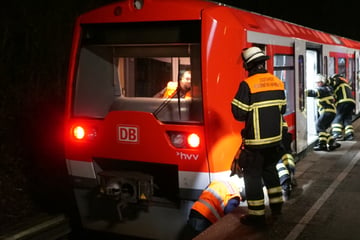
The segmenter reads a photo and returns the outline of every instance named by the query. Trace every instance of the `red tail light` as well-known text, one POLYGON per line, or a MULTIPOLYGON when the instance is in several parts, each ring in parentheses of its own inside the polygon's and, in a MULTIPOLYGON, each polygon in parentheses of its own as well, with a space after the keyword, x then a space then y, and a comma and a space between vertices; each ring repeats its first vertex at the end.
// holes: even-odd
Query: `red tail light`
POLYGON ((73 128, 73 135, 76 139, 81 140, 85 137, 85 130, 84 128, 80 126, 77 126, 73 128))
POLYGON ((72 137, 76 139, 77 140, 93 140, 96 136, 97 134, 95 128, 88 127, 79 125, 73 127, 71 133, 72 133, 72 137))

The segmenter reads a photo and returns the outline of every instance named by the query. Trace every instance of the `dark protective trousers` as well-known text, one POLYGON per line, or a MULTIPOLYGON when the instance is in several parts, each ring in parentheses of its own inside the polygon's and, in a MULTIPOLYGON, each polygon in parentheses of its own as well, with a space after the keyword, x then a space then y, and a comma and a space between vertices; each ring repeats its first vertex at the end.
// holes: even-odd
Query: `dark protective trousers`
POLYGON ((318 136, 318 140, 320 145, 324 145, 324 146, 332 141, 334 141, 332 136, 331 135, 328 131, 328 128, 332 126, 331 125, 334 119, 336 114, 333 112, 324 112, 324 113, 320 115, 317 121, 316 125, 316 129, 318 136))
POLYGON ((268 190, 268 195, 270 203, 270 207, 273 212, 280 212, 283 203, 280 182, 276 166, 284 151, 280 147, 274 147, 263 149, 256 149, 246 150, 246 157, 241 156, 241 165, 243 169, 244 179, 248 206, 249 214, 259 216, 265 215, 265 208, 263 186, 265 186, 268 190))
MULTIPOLYGON (((337 105, 336 111, 337 111, 336 115, 331 125, 332 125, 332 134, 342 134, 342 130, 345 129, 349 129, 353 134, 352 121, 352 116, 353 110, 355 106, 354 103, 350 102, 345 102, 337 105)), ((346 130, 345 133, 346 135, 346 130)))
POLYGON ((336 114, 333 112, 324 112, 324 113, 320 115, 317 121, 316 126, 316 130, 318 134, 322 132, 326 132, 327 130, 331 125, 334 119, 336 114))

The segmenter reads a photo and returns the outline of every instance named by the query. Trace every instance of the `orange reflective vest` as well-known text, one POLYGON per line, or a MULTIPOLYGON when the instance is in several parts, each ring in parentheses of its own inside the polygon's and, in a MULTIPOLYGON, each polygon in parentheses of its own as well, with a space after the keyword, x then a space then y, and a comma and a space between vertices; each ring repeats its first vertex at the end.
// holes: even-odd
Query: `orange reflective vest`
POLYGON ((240 194, 240 189, 237 185, 230 181, 212 181, 209 185, 202 193, 197 201, 193 204, 192 209, 195 210, 201 214, 211 222, 213 223, 220 219, 220 218, 224 216, 224 210, 229 200, 235 197, 241 199, 240 194))
MULTIPOLYGON (((166 89, 163 95, 163 98, 172 98, 176 93, 176 91, 178 87, 178 82, 175 82, 171 81, 169 82, 168 83, 166 89)), ((180 96, 186 98, 191 98, 191 92, 189 91, 187 92, 186 92, 185 96, 180 96)))

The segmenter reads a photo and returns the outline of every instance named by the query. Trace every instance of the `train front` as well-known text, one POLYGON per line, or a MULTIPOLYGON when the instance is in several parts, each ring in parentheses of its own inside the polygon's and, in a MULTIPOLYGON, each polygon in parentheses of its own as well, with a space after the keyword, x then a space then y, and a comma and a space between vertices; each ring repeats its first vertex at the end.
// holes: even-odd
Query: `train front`
POLYGON ((66 115, 66 160, 69 173, 73 181, 75 196, 83 225, 87 228, 112 232, 127 235, 160 239, 173 239, 185 223, 192 203, 210 180, 204 141, 204 129, 201 72, 201 23, 199 19, 201 6, 195 7, 189 12, 173 16, 166 5, 155 3, 147 8, 147 1, 129 1, 105 7, 91 12, 80 17, 76 28, 69 76, 66 115), (181 78, 185 71, 191 74, 190 85, 183 94, 181 78), (168 15, 171 21, 153 20, 168 15), (164 91, 171 91, 165 96, 164 91))

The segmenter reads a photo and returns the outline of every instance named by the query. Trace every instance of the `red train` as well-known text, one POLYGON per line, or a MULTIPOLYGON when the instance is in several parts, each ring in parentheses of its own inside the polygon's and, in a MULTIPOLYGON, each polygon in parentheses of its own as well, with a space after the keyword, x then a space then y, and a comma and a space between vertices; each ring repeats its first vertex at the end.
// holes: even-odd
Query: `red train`
POLYGON ((288 106, 285 118, 294 137, 294 151, 299 154, 308 148, 316 139, 315 123, 317 115, 315 102, 304 95, 304 89, 313 87, 314 76, 318 73, 326 74, 343 73, 351 83, 356 101, 355 115, 359 113, 359 42, 222 4, 200 0, 126 0, 96 9, 80 16, 76 22, 69 68, 66 105, 66 160, 83 226, 87 228, 132 236, 159 239, 174 239, 186 222, 190 207, 210 181, 229 175, 232 159, 241 142, 239 133, 243 125, 233 119, 230 106, 239 84, 246 76, 241 58, 241 50, 246 47, 259 46, 271 57, 266 68, 285 82, 288 106), (177 83, 181 72, 191 70, 191 98, 158 98, 152 97, 167 85, 169 81, 177 83))

